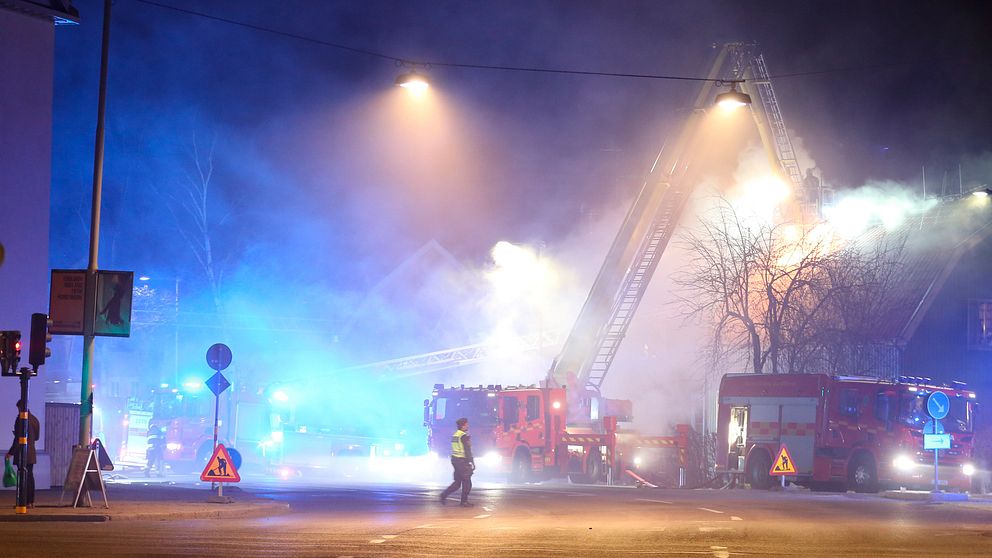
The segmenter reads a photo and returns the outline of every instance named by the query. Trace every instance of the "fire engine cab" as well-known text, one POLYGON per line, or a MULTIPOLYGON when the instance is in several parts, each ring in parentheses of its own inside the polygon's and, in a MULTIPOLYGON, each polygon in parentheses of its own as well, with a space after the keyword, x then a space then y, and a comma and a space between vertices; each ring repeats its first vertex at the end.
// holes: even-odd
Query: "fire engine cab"
POLYGON ((614 484, 625 482, 682 486, 685 482, 685 464, 689 430, 688 425, 679 425, 675 436, 649 436, 618 430, 618 419, 627 419, 631 402, 590 397, 578 402, 578 407, 594 409, 588 420, 577 423, 569 417, 569 406, 577 403, 566 396, 566 388, 527 386, 505 387, 498 385, 471 387, 436 384, 430 400, 425 400, 424 422, 427 427, 430 450, 438 455, 448 455, 450 435, 458 418, 468 417, 475 458, 480 466, 506 474, 513 483, 567 476, 573 482, 614 484))
POLYGON ((816 374, 728 374, 722 379, 719 394, 717 447, 718 465, 743 475, 753 488, 767 488, 773 483, 769 471, 782 446, 786 447, 796 470, 794 483, 815 488, 874 492, 883 487, 902 487, 933 488, 933 450, 924 450, 923 435, 927 421, 926 398, 936 390, 945 393, 950 401, 950 412, 941 424, 952 440, 950 449, 939 450, 939 482, 946 489, 968 490, 975 470, 972 461, 976 394, 960 385, 944 386, 922 378, 901 378, 897 381, 816 374))

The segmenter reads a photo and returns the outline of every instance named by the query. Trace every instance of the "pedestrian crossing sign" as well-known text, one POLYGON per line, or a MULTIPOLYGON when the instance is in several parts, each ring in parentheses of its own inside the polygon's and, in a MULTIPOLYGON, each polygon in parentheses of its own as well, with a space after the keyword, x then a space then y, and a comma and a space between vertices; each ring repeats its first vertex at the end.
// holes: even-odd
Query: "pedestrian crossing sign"
POLYGON ((793 475, 797 473, 794 462, 787 450, 786 446, 783 445, 769 472, 770 475, 793 475))
POLYGON ((218 444, 206 466, 200 476, 200 480, 214 482, 240 482, 240 476, 231 458, 229 453, 222 444, 218 444))

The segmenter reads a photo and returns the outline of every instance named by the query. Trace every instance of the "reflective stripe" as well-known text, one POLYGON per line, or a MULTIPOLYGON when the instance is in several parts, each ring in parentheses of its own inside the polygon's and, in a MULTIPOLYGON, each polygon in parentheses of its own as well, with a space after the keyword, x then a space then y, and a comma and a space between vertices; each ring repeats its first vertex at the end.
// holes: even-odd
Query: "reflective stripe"
POLYGON ((451 444, 451 456, 454 457, 464 458, 466 457, 464 445, 462 442, 462 437, 467 433, 459 429, 452 435, 451 444))

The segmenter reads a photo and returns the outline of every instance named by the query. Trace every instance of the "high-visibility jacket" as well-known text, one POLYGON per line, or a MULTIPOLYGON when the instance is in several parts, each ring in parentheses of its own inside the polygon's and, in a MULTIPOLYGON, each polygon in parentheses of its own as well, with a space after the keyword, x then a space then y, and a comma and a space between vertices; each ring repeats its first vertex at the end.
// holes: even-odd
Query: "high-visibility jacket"
POLYGON ((462 440, 463 436, 467 435, 467 433, 459 428, 452 436, 451 441, 451 457, 465 458, 466 456, 465 446, 462 440))

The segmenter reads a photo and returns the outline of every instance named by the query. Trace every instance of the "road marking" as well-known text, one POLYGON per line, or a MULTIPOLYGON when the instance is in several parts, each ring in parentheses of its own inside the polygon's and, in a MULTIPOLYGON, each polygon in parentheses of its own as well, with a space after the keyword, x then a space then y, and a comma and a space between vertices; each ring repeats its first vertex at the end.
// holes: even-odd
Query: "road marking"
POLYGON ((474 517, 476 519, 480 519, 490 517, 490 514, 482 514, 474 517))
POLYGON ((655 503, 668 504, 672 504, 672 502, 663 500, 652 499, 638 498, 637 501, 651 502, 655 503))
POLYGON ((701 532, 710 532, 726 530, 733 531, 734 529, 733 528, 725 527, 700 527, 697 529, 701 532))
POLYGON ((724 512, 717 510, 706 508, 700 507, 696 509, 700 510, 718 514, 723 514, 724 512))
POLYGON ((744 520, 740 517, 736 516, 732 516, 729 518, 733 521, 740 521, 744 520))
POLYGON ((386 542, 386 540, 384 539, 373 539, 368 542, 371 544, 380 544, 386 542))
POLYGON ((433 525, 431 524, 425 524, 421 525, 414 527, 416 529, 428 529, 433 527, 433 525))
POLYGON ((710 548, 714 557, 715 558, 729 558, 730 554, 726 547, 722 546, 711 546, 710 548))
POLYGON ((397 535, 382 535, 382 538, 387 540, 392 539, 397 537, 397 535))

